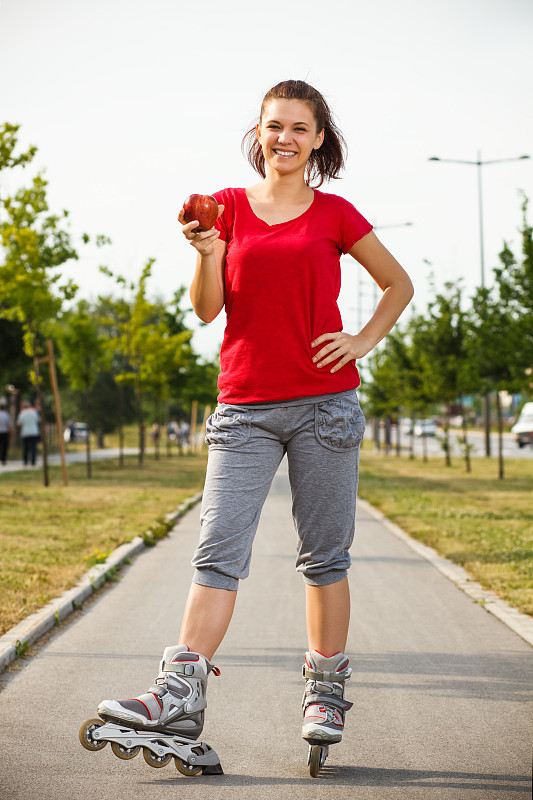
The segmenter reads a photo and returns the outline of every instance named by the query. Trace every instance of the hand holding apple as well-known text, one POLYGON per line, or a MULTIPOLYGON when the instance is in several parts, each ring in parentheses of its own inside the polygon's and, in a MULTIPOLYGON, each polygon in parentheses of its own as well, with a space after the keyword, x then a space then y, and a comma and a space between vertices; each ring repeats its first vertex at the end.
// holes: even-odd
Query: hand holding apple
POLYGON ((209 231, 213 226, 219 214, 219 208, 215 198, 209 195, 192 194, 184 200, 183 209, 183 217, 186 223, 189 223, 196 220, 200 224, 192 229, 195 233, 209 231))

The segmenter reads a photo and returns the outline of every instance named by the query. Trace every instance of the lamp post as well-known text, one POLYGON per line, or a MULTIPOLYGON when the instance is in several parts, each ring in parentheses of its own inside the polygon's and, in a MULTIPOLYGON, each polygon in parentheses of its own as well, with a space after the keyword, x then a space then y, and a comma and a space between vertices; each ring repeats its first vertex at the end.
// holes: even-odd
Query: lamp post
MULTIPOLYGON (((473 165, 477 167, 478 183, 479 234, 480 240, 481 287, 485 288, 484 242, 483 229, 482 183, 482 167, 490 164, 503 163, 529 159, 530 155, 525 155, 510 158, 490 160, 482 160, 480 151, 477 152, 477 160, 459 160, 442 158, 434 156, 427 160, 449 163, 473 165)), ((490 392, 485 397, 485 452, 486 456, 490 456, 491 451, 490 438, 490 392)))

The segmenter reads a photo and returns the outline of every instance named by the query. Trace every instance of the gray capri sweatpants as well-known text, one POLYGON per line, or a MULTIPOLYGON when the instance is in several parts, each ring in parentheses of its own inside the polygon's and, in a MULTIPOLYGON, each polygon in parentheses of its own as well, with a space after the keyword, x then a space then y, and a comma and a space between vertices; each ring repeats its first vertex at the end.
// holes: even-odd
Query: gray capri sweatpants
POLYGON ((253 543, 261 512, 274 476, 283 456, 287 454, 292 495, 292 512, 298 540, 296 565, 307 584, 319 586, 343 580, 351 561, 348 550, 354 539, 359 453, 365 425, 356 390, 326 396, 300 399, 280 404, 220 404, 207 422, 206 441, 209 445, 208 465, 202 504, 200 541, 192 562, 195 567, 193 582, 210 587, 236 591, 239 580, 248 577, 253 543))

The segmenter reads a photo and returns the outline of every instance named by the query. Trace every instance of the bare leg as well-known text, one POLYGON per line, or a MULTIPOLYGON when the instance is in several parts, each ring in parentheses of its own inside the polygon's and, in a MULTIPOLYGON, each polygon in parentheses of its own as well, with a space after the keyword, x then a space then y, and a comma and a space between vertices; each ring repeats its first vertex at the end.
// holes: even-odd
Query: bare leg
POLYGON ((308 640, 309 651, 316 650, 325 656, 329 657, 337 653, 345 651, 350 615, 350 596, 348 579, 346 578, 341 581, 323 586, 316 586, 306 585, 306 605, 308 640))
POLYGON ((190 589, 179 636, 179 643, 188 645, 190 649, 205 656, 210 661, 224 637, 230 622, 234 609, 237 592, 229 590, 212 588, 193 583, 190 589))

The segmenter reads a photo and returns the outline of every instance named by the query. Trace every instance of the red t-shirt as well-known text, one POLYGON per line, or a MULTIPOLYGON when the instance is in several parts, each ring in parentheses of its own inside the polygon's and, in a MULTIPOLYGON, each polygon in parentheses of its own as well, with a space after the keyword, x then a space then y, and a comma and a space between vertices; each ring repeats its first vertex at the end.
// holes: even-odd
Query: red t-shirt
POLYGON ((224 212, 214 225, 220 232, 220 239, 227 242, 225 273, 225 306, 227 321, 221 351, 221 371, 218 382, 220 392, 218 400, 226 403, 279 401, 356 389, 360 382, 355 362, 351 361, 336 373, 329 372, 333 363, 319 369, 311 358, 320 348, 311 349, 311 342, 321 334, 343 330, 337 301, 341 284, 340 256, 371 230, 372 226, 350 203, 341 197, 315 190, 312 204, 301 216, 287 222, 269 225, 253 213, 244 188, 228 188, 213 194, 219 204, 224 204, 224 212))

